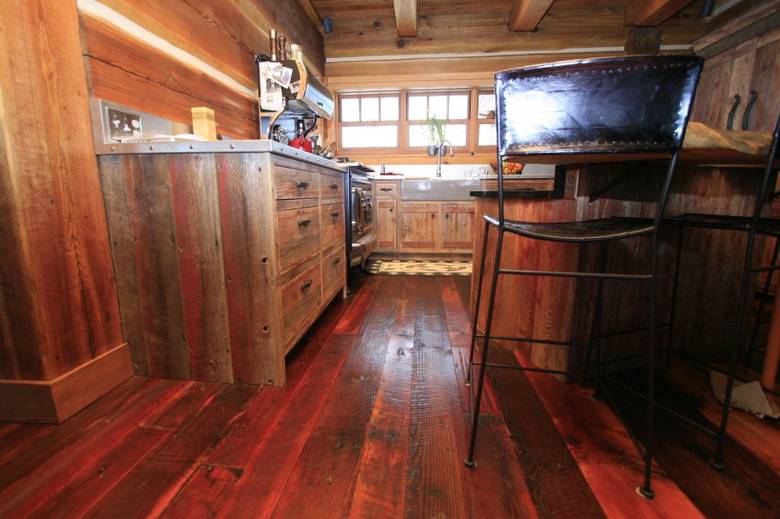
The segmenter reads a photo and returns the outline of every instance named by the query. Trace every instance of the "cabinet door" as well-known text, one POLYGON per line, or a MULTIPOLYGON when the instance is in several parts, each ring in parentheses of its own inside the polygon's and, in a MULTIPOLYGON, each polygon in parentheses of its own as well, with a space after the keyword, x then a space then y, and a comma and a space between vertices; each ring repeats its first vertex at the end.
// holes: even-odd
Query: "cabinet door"
POLYGON ((473 242, 474 217, 475 211, 473 203, 460 203, 456 204, 442 204, 441 231, 441 249, 466 250, 471 250, 473 242))
POLYGON ((396 250, 396 200, 393 198, 383 198, 379 197, 377 200, 376 219, 377 231, 377 248, 384 250, 396 250))
POLYGON ((437 248, 438 218, 438 204, 408 204, 400 204, 399 215, 399 248, 404 249, 424 249, 428 250, 437 248))

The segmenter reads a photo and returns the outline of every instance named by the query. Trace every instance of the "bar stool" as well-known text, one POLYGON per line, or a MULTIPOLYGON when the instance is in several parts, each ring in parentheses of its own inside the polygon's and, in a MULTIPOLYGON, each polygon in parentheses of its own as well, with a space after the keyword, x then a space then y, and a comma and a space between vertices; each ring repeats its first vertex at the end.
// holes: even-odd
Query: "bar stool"
MULTIPOLYGON (((678 289, 680 263, 686 229, 690 227, 723 230, 730 230, 747 234, 737 305, 735 338, 731 343, 725 395, 720 424, 718 428, 716 454, 712 465, 719 470, 723 470, 723 456, 733 387, 744 328, 748 304, 751 274, 762 272, 768 273, 763 288, 764 296, 770 287, 774 271, 780 268, 777 264, 778 254, 780 250, 780 218, 762 218, 761 213, 764 211, 777 178, 778 144, 780 137, 780 115, 776 123, 759 190, 756 195, 752 216, 748 217, 698 213, 687 213, 671 218, 669 222, 680 226, 677 248, 674 283, 671 307, 672 321, 669 338, 668 353, 673 353, 672 334, 678 289), (753 267, 753 258, 757 234, 776 240, 770 265, 757 267, 753 267)), ((744 362, 748 364, 751 354, 758 349, 755 345, 766 298, 762 297, 758 312, 745 355, 744 362)))
MULTIPOLYGON (((644 482, 638 490, 648 499, 652 498, 651 480, 654 410, 655 329, 657 233, 666 203, 703 61, 697 57, 669 56, 657 57, 635 56, 554 63, 499 72, 495 79, 498 156, 498 216, 486 215, 467 380, 471 382, 473 366, 480 367, 471 412, 471 428, 466 466, 475 468, 474 455, 482 394, 492 335, 493 317, 499 276, 542 276, 620 280, 647 282, 649 290, 650 345, 647 349, 647 367, 648 379, 645 447, 636 444, 644 458, 644 482), (504 213, 503 163, 505 158, 521 158, 526 162, 584 163, 611 158, 607 155, 620 155, 611 160, 668 159, 668 164, 655 215, 653 219, 617 217, 574 222, 546 223, 521 222, 506 219, 504 213), (500 263, 505 233, 527 239, 571 243, 597 243, 646 236, 652 240, 649 272, 642 274, 595 272, 558 272, 503 268, 500 263), (477 331, 489 231, 492 227, 498 231, 487 309, 485 332, 481 335, 477 331), (479 361, 474 361, 477 339, 483 339, 479 361)), ((575 347, 572 343, 525 337, 499 337, 521 343, 544 343, 575 347)), ((562 370, 508 366, 494 363, 489 366, 565 374, 562 370)))

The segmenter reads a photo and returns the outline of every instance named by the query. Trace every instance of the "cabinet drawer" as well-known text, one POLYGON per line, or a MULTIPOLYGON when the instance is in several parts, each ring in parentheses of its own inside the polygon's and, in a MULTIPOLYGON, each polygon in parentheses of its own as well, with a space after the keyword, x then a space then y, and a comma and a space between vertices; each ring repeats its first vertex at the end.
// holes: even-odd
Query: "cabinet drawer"
POLYGON ((320 251, 320 241, 319 236, 320 230, 319 219, 320 209, 315 206, 310 208, 287 210, 277 212, 278 224, 277 236, 279 259, 279 271, 284 271, 293 266, 316 254, 320 251))
POLYGON ((376 196, 398 196, 398 184, 395 182, 376 182, 376 196))
POLYGON ((285 344, 295 336, 297 332, 307 325, 308 318, 318 309, 321 298, 321 278, 320 265, 316 263, 294 278, 281 288, 281 302, 284 325, 283 338, 285 344))
POLYGON ((274 190, 276 199, 318 198, 319 190, 319 175, 314 172, 288 168, 283 166, 275 165, 273 169, 274 190))
POLYGON ((335 203, 321 206, 321 246, 328 249, 334 242, 339 241, 343 242, 345 233, 345 213, 343 203, 335 203))
POLYGON ((345 251, 343 247, 338 247, 332 252, 323 258, 322 263, 322 273, 323 297, 329 298, 337 288, 344 285, 346 274, 345 255, 345 251))
POLYGON ((342 174, 336 173, 330 173, 320 172, 320 195, 322 199, 333 199, 344 200, 344 179, 342 174))

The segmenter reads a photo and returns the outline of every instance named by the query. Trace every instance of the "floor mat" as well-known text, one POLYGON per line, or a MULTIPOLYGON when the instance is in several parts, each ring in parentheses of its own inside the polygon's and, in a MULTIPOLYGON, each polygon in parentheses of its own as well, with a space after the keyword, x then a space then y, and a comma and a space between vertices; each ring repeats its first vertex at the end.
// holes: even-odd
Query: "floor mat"
POLYGON ((403 259, 369 258, 366 265, 366 270, 372 274, 408 276, 470 276, 472 272, 472 264, 470 260, 421 259, 403 259))

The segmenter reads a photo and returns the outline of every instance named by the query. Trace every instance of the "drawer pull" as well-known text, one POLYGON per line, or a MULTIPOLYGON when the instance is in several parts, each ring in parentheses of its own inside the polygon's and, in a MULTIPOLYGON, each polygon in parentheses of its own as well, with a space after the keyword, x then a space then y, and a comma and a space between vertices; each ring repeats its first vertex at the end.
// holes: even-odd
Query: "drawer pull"
POLYGON ((311 279, 309 279, 301 285, 301 290, 304 291, 311 287, 311 286, 313 282, 311 279))
POLYGON ((299 181, 297 182, 296 183, 296 187, 300 188, 301 189, 307 188, 309 186, 309 182, 303 181, 299 181))
POLYGON ((311 222, 311 220, 309 219, 303 219, 298 221, 298 225, 304 227, 308 226, 311 222))
POLYGON ((383 187, 379 189, 384 192, 388 192, 393 190, 393 188, 387 187, 383 187))
POLYGON ((334 219, 339 217, 340 213, 336 211, 337 212, 332 212, 331 215, 334 219))
POLYGON ((337 185, 339 184, 330 184, 330 189, 333 190, 337 190, 339 186, 337 185))

